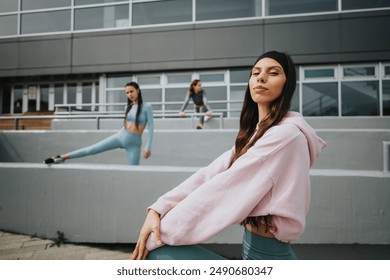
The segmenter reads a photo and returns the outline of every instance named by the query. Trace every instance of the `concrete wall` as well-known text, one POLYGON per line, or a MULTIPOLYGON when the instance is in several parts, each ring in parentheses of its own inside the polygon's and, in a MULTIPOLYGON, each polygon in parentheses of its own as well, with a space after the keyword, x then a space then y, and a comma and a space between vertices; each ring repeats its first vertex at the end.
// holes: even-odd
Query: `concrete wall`
MULTIPOLYGON (((155 131, 151 158, 145 160, 141 158, 141 165, 184 166, 205 166, 222 153, 233 146, 237 131, 233 129, 215 130, 173 130, 163 129, 155 131)), ((318 135, 327 141, 328 145, 315 165, 316 169, 379 170, 383 170, 383 150, 382 141, 390 141, 390 129, 317 129, 318 135)), ((97 142, 115 133, 116 130, 91 131, 87 130, 77 130, 73 131, 0 131, 0 162, 23 162, 40 163, 47 157, 68 152, 97 142)), ((127 164, 126 155, 124 150, 117 149, 96 155, 69 161, 69 163, 92 163, 115 164, 127 164)), ((146 143, 147 131, 143 134, 143 142, 146 143)))
POLYGON ((385 27, 390 25, 390 10, 380 11, 362 12, 309 16, 301 16, 213 23, 191 24, 153 28, 140 28, 117 31, 88 32, 50 36, 32 36, 0 40, 0 77, 17 77, 43 75, 97 73, 160 71, 217 68, 226 68, 248 66, 262 53, 267 50, 276 49, 289 52, 297 64, 311 64, 374 61, 390 61, 390 37, 385 27), (112 46, 116 46, 114 52, 112 46))
MULTIPOLYGON (((72 164, 46 166, 42 164, 24 163, 0 163, 0 229, 32 235, 44 236, 48 238, 57 238, 57 231, 63 232, 68 240, 75 242, 129 243, 136 241, 145 217, 145 208, 161 195, 191 175, 197 168, 178 167, 72 164)), ((355 243, 368 244, 390 244, 390 205, 388 201, 390 194, 390 173, 379 172, 319 170, 313 169, 311 173, 312 189, 312 204, 307 220, 306 231, 296 243, 307 244, 351 244, 355 243)), ((242 228, 237 225, 228 228, 208 241, 206 243, 233 244, 241 244, 242 228)))

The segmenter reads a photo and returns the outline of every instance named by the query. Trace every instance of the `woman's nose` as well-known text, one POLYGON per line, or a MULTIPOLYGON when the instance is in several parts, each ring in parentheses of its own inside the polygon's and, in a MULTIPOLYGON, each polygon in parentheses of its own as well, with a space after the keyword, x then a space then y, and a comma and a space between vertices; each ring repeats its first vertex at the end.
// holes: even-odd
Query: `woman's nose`
POLYGON ((263 83, 267 81, 266 80, 264 73, 260 73, 257 77, 257 80, 263 83))

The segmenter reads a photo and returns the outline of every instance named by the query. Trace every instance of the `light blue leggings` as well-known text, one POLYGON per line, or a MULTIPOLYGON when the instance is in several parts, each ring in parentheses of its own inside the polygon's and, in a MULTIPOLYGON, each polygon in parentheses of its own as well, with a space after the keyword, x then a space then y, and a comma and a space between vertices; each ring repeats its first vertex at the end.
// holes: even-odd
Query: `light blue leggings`
POLYGON ((142 140, 142 134, 136 134, 129 132, 127 129, 123 128, 115 134, 97 143, 87 147, 79 149, 68 154, 71 159, 83 157, 100 153, 110 150, 120 148, 126 149, 128 161, 129 165, 139 165, 142 140))

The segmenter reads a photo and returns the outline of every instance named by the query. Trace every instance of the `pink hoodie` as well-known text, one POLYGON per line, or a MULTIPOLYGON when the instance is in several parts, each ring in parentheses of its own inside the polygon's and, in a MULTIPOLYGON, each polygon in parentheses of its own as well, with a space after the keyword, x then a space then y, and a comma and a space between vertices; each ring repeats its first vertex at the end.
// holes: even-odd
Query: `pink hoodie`
MULTIPOLYGON (((187 245, 200 243, 210 238, 230 225, 239 223, 249 216, 261 216, 271 214, 276 230, 272 232, 276 238, 284 242, 288 242, 298 239, 305 227, 305 218, 310 206, 310 180, 309 169, 314 163, 319 154, 326 144, 307 123, 299 113, 289 112, 285 118, 277 125, 268 130, 256 143, 229 168, 228 167, 234 148, 224 153, 212 162, 209 166, 202 168, 178 186, 160 197, 150 208, 161 214, 161 222, 160 229, 162 242, 169 245, 187 245)), ((147 249, 152 250, 156 248, 153 232, 147 241, 147 249)))

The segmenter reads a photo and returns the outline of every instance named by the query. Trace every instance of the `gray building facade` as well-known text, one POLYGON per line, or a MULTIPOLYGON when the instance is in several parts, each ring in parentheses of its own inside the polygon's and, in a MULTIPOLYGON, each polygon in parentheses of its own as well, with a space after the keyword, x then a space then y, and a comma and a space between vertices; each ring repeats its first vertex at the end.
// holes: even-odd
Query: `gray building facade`
MULTIPOLYGON (((185 92, 192 78, 201 78, 212 102, 241 100, 249 69, 254 61, 262 52, 274 49, 287 52, 293 57, 298 69, 298 87, 292 110, 300 111, 306 116, 385 116, 390 114, 390 1, 305 0, 289 1, 246 0, 242 1, 206 1, 196 0, 142 1, 60 0, 54 1, 38 0, 34 1, 10 0, 0 4, 0 48, 0 114, 15 114, 33 111, 53 111, 58 104, 88 104, 75 109, 98 111, 122 111, 122 107, 110 107, 98 105, 127 101, 122 93, 125 81, 134 80, 139 82, 147 101, 154 102, 154 110, 164 112, 177 111, 184 97, 185 92)), ((238 104, 215 104, 214 109, 222 111, 228 116, 237 116, 238 104)))

